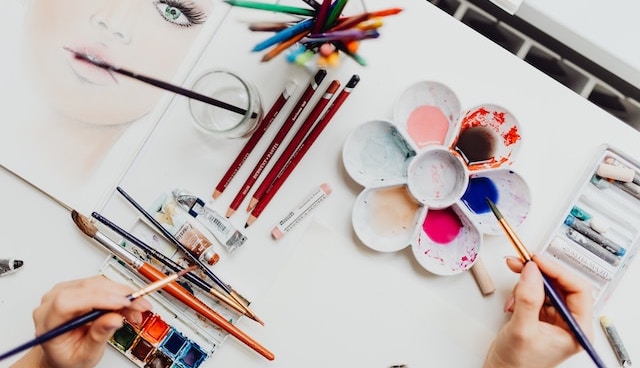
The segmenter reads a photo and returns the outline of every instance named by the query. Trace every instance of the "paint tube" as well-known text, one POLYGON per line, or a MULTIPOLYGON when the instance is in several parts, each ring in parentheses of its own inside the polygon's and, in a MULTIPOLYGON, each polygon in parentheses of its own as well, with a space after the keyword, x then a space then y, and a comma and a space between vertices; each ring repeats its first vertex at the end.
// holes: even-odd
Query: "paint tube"
POLYGON ((231 223, 228 219, 209 207, 205 205, 204 201, 196 196, 184 190, 176 189, 172 191, 175 202, 201 223, 219 242, 225 246, 228 251, 232 254, 238 250, 244 243, 248 238, 231 223))
POLYGON ((183 212, 179 210, 179 206, 169 195, 165 194, 155 202, 153 216, 164 227, 186 248, 194 255, 210 265, 214 265, 219 261, 220 257, 209 238, 208 238, 197 228, 189 221, 187 216, 183 212))
POLYGON ((22 267, 24 261, 9 258, 7 259, 0 259, 0 275, 4 275, 15 271, 21 267, 22 267))

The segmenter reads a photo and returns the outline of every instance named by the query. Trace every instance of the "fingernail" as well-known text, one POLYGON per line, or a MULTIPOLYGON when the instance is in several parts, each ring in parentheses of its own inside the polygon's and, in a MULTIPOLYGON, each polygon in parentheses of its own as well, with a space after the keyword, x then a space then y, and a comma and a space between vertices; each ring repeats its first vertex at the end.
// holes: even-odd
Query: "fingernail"
POLYGON ((503 312, 507 312, 510 311, 513 306, 515 302, 515 299, 513 295, 510 295, 506 301, 505 302, 503 308, 503 312))

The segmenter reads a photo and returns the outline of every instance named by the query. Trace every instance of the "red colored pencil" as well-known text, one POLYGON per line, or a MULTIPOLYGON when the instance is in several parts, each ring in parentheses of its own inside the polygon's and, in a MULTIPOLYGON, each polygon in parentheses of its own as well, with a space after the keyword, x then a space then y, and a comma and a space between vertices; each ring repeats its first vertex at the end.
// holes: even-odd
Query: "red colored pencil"
POLYGON ((265 133, 291 95, 295 92, 297 85, 294 81, 289 81, 284 90, 274 103, 270 110, 260 123, 257 129, 248 140, 236 158, 225 173, 213 192, 212 197, 214 199, 218 198, 230 183, 233 178, 251 153, 257 143, 265 133))
POLYGON ((237 209, 242 201, 248 193, 278 148, 304 108, 307 104, 322 81, 326 77, 327 71, 324 69, 320 69, 310 82, 283 124, 274 137, 260 159, 236 196, 233 200, 225 217, 230 217, 237 209))
POLYGON ((329 13, 329 10, 331 6, 331 0, 323 0, 320 7, 317 11, 317 15, 313 25, 312 26, 312 33, 318 33, 322 31, 325 21, 329 13))
POLYGON ((295 168, 315 141, 356 86, 360 80, 359 75, 353 75, 339 94, 327 109, 325 113, 320 119, 297 149, 286 165, 272 183, 270 187, 261 199, 257 202, 245 224, 245 228, 255 222, 287 178, 295 168))
POLYGON ((327 88, 322 96, 317 102, 308 116, 300 126, 298 130, 292 138, 285 149, 280 155, 278 159, 264 178, 262 182, 255 191, 247 208, 247 212, 251 210, 264 194, 295 152, 313 127, 324 109, 328 104, 340 87, 340 82, 334 79, 327 88))

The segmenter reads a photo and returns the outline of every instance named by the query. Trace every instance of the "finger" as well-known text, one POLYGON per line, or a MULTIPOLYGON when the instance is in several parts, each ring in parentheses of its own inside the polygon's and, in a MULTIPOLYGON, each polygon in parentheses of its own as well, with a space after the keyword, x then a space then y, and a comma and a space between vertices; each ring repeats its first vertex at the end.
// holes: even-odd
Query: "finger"
POLYGON ((97 344, 104 344, 117 330, 123 326, 123 316, 119 314, 114 312, 115 313, 108 313, 95 320, 91 325, 89 330, 89 334, 91 338, 91 342, 97 344))
POLYGON ((520 275, 520 279, 516 285, 514 292, 514 301, 512 321, 516 325, 525 330, 529 324, 538 322, 540 310, 544 302, 545 295, 541 273, 537 266, 534 262, 527 262, 524 266, 520 275))
POLYGON ((119 284, 100 276, 56 284, 43 298, 41 305, 34 310, 33 315, 34 321, 41 331, 49 329, 71 318, 94 309, 105 309, 118 310, 133 304, 126 296, 132 290, 127 286, 119 284))
POLYGON ((511 271, 516 273, 520 273, 524 265, 524 264, 520 258, 511 256, 506 256, 505 259, 507 265, 510 269, 511 271))
POLYGON ((539 267, 551 281, 565 296, 565 301, 569 309, 579 323, 588 335, 592 335, 591 319, 593 314, 593 295, 591 285, 576 274, 547 258, 534 255, 533 259, 539 267))

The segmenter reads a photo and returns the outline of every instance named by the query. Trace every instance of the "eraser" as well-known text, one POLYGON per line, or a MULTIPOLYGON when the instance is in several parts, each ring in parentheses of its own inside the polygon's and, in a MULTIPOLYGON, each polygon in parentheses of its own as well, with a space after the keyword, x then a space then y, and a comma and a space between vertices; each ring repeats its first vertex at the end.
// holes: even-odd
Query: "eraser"
POLYGON ((630 182, 634 179, 635 171, 632 169, 628 168, 605 163, 601 163, 596 170, 596 174, 604 178, 612 179, 624 182, 630 182))

